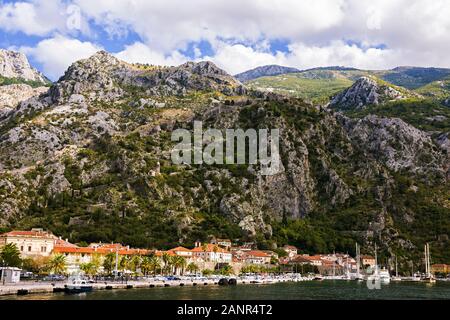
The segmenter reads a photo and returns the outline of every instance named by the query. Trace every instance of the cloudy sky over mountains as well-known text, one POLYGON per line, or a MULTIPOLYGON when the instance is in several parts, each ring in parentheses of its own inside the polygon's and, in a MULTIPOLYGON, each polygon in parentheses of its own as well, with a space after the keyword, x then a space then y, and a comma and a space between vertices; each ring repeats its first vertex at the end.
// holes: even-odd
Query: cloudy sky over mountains
POLYGON ((52 79, 58 78, 71 63, 78 59, 87 57, 100 49, 104 49, 129 62, 177 65, 187 60, 211 60, 224 69, 233 74, 264 64, 278 64, 296 67, 301 69, 320 66, 341 65, 370 69, 383 69, 403 65, 450 67, 450 1, 444 0, 201 0, 96 0, 54 0, 0 1, 0 47, 24 51, 32 63, 52 79))

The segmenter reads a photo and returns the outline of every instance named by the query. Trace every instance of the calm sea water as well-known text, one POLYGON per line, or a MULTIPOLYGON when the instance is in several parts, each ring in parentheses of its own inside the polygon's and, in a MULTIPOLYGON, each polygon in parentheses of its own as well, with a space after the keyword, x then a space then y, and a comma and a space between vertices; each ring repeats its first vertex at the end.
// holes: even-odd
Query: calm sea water
POLYGON ((383 285, 380 290, 369 290, 365 282, 329 281, 317 282, 283 283, 268 285, 244 285, 225 287, 214 286, 202 287, 175 287, 103 291, 95 291, 91 293, 78 295, 54 294, 2 297, 0 299, 45 300, 322 300, 344 300, 389 299, 450 299, 450 282, 439 282, 433 285, 418 283, 392 283, 388 285, 383 285))

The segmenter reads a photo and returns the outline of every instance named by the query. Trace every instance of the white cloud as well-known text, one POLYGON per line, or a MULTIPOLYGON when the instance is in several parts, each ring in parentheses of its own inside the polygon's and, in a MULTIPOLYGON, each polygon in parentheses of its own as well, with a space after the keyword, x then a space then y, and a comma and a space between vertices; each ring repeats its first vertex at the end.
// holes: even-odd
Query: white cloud
POLYGON ((164 0, 128 0, 118 1, 100 0, 96 1, 86 0, 75 0, 86 15, 92 17, 99 25, 103 25, 114 34, 125 26, 138 33, 146 43, 151 43, 152 47, 162 51, 168 52, 181 47, 192 41, 208 40, 213 41, 218 38, 233 38, 242 40, 255 41, 262 37, 275 38, 288 38, 295 39, 306 33, 316 33, 333 27, 339 24, 344 17, 342 6, 345 0, 287 0, 283 1, 239 0, 193 0, 189 1, 181 0, 168 1, 164 0))
POLYGON ((241 45, 228 45, 224 43, 216 47, 216 54, 211 57, 205 57, 205 59, 210 60, 226 70, 230 73, 235 74, 263 65, 274 64, 296 67, 302 69, 324 66, 352 66, 364 69, 381 69, 387 65, 391 67, 397 66, 397 57, 396 53, 390 50, 385 50, 373 48, 364 49, 357 46, 347 44, 342 41, 335 41, 325 46, 309 46, 303 43, 296 43, 289 46, 289 52, 278 52, 274 54, 264 51, 259 51, 252 48, 241 45))
POLYGON ((77 58, 80 52, 91 52, 100 30, 106 32, 110 37, 123 43, 129 34, 138 35, 140 39, 124 48, 117 56, 130 62, 177 65, 189 59, 182 54, 189 44, 207 40, 214 50, 205 56, 196 45, 192 49, 194 60, 205 59, 211 60, 231 73, 236 73, 264 64, 281 64, 301 68, 331 65, 341 65, 363 68, 388 68, 400 65, 416 65, 450 67, 450 0, 376 0, 317 0, 152 0, 123 0, 119 1, 101 0, 54 0, 42 1, 34 0, 0 4, 0 29, 12 32, 21 31, 29 35, 36 35, 49 38, 30 51, 39 56, 45 65, 44 71, 49 70, 53 78, 72 57, 77 58), (68 28, 68 22, 78 21, 68 18, 67 8, 74 4, 80 9, 82 34, 92 37, 88 42, 78 42, 74 49, 65 49, 67 57, 55 57, 56 61, 65 60, 54 67, 44 55, 44 45, 61 41, 61 35, 69 39, 79 35, 68 28), (289 44, 289 52, 270 52, 271 40, 281 40, 289 44), (359 47, 350 43, 360 43, 359 47))
POLYGON ((169 55, 165 55, 162 53, 153 50, 141 42, 137 42, 131 45, 126 46, 124 50, 114 55, 120 59, 130 63, 147 63, 157 65, 179 65, 189 60, 190 59, 183 55, 178 51, 174 51, 169 55))
POLYGON ((87 58, 102 48, 89 42, 82 42, 76 39, 67 38, 63 36, 58 36, 39 42, 37 46, 33 48, 27 47, 21 47, 19 50, 32 57, 41 64, 44 74, 53 80, 58 79, 71 64, 76 61, 82 59, 87 58))
POLYGON ((74 34, 80 32, 86 35, 92 34, 86 20, 78 8, 62 0, 48 0, 44 1, 32 0, 28 2, 24 1, 2 4, 0 1, 0 28, 8 32, 22 32, 27 35, 42 36, 46 36, 56 32, 60 34, 74 34))

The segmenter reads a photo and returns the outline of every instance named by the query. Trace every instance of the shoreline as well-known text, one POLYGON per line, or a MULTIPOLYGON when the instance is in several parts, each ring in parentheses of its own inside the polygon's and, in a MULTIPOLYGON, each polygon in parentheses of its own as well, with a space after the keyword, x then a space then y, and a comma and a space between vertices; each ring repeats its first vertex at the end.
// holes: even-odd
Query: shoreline
MULTIPOLYGON (((140 289, 160 287, 207 286, 221 286, 220 279, 209 280, 201 280, 197 281, 193 280, 182 280, 160 281, 129 281, 125 283, 108 282, 96 283, 92 283, 93 291, 106 290, 133 289, 140 289)), ((10 285, 0 286, 0 296, 22 295, 59 293, 64 292, 66 282, 60 283, 51 283, 47 284, 35 283, 23 283, 10 285)), ((313 281, 305 278, 305 279, 294 280, 288 279, 278 279, 262 280, 257 282, 249 280, 236 279, 236 285, 257 284, 266 284, 264 285, 286 282, 313 281)), ((235 286, 233 285, 224 285, 227 286, 235 286)))
MULTIPOLYGON (((317 281, 313 279, 301 277, 303 278, 291 279, 260 279, 256 281, 252 279, 236 279, 236 285, 229 285, 231 284, 224 285, 220 284, 220 279, 194 280, 179 280, 163 281, 159 280, 141 281, 129 281, 124 283, 110 282, 92 283, 93 288, 92 291, 112 290, 145 289, 161 287, 192 287, 221 286, 252 285, 267 285, 281 283, 293 283, 307 281, 317 281)), ((5 296, 19 296, 41 294, 64 293, 65 286, 66 282, 56 283, 25 283, 13 284, 4 286, 0 285, 0 297, 5 296)), ((347 281, 354 282, 354 280, 334 279, 324 279, 324 281, 347 281)), ((420 283, 422 282, 417 282, 404 280, 403 283, 420 283)), ((442 282, 449 282, 446 280, 442 280, 442 282)))

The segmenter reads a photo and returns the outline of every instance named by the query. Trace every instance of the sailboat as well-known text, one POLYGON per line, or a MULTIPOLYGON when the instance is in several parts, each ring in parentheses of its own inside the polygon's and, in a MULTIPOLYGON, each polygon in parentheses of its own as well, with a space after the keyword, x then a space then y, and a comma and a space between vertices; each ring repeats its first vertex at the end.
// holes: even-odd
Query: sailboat
POLYGON ((407 280, 414 282, 419 282, 421 281, 421 277, 420 273, 414 273, 414 265, 411 261, 412 264, 411 269, 411 277, 407 280))
POLYGON ((425 246, 424 254, 425 256, 425 276, 422 280, 428 283, 435 283, 436 281, 436 280, 434 276, 431 272, 431 260, 429 248, 429 244, 427 243, 425 246))
POLYGON ((357 271, 353 278, 353 280, 360 281, 364 281, 364 276, 361 274, 360 269, 360 248, 357 242, 356 245, 356 259, 357 271))
POLYGON ((379 281, 384 284, 389 284, 390 282, 390 276, 389 271, 384 268, 380 270, 379 269, 378 264, 377 251, 377 247, 375 243, 375 269, 373 274, 368 277, 368 280, 375 281, 379 281))
POLYGON ((398 266, 397 255, 395 258, 395 270, 396 274, 395 277, 390 278, 392 279, 390 280, 395 281, 397 282, 402 280, 401 277, 398 276, 398 266))

